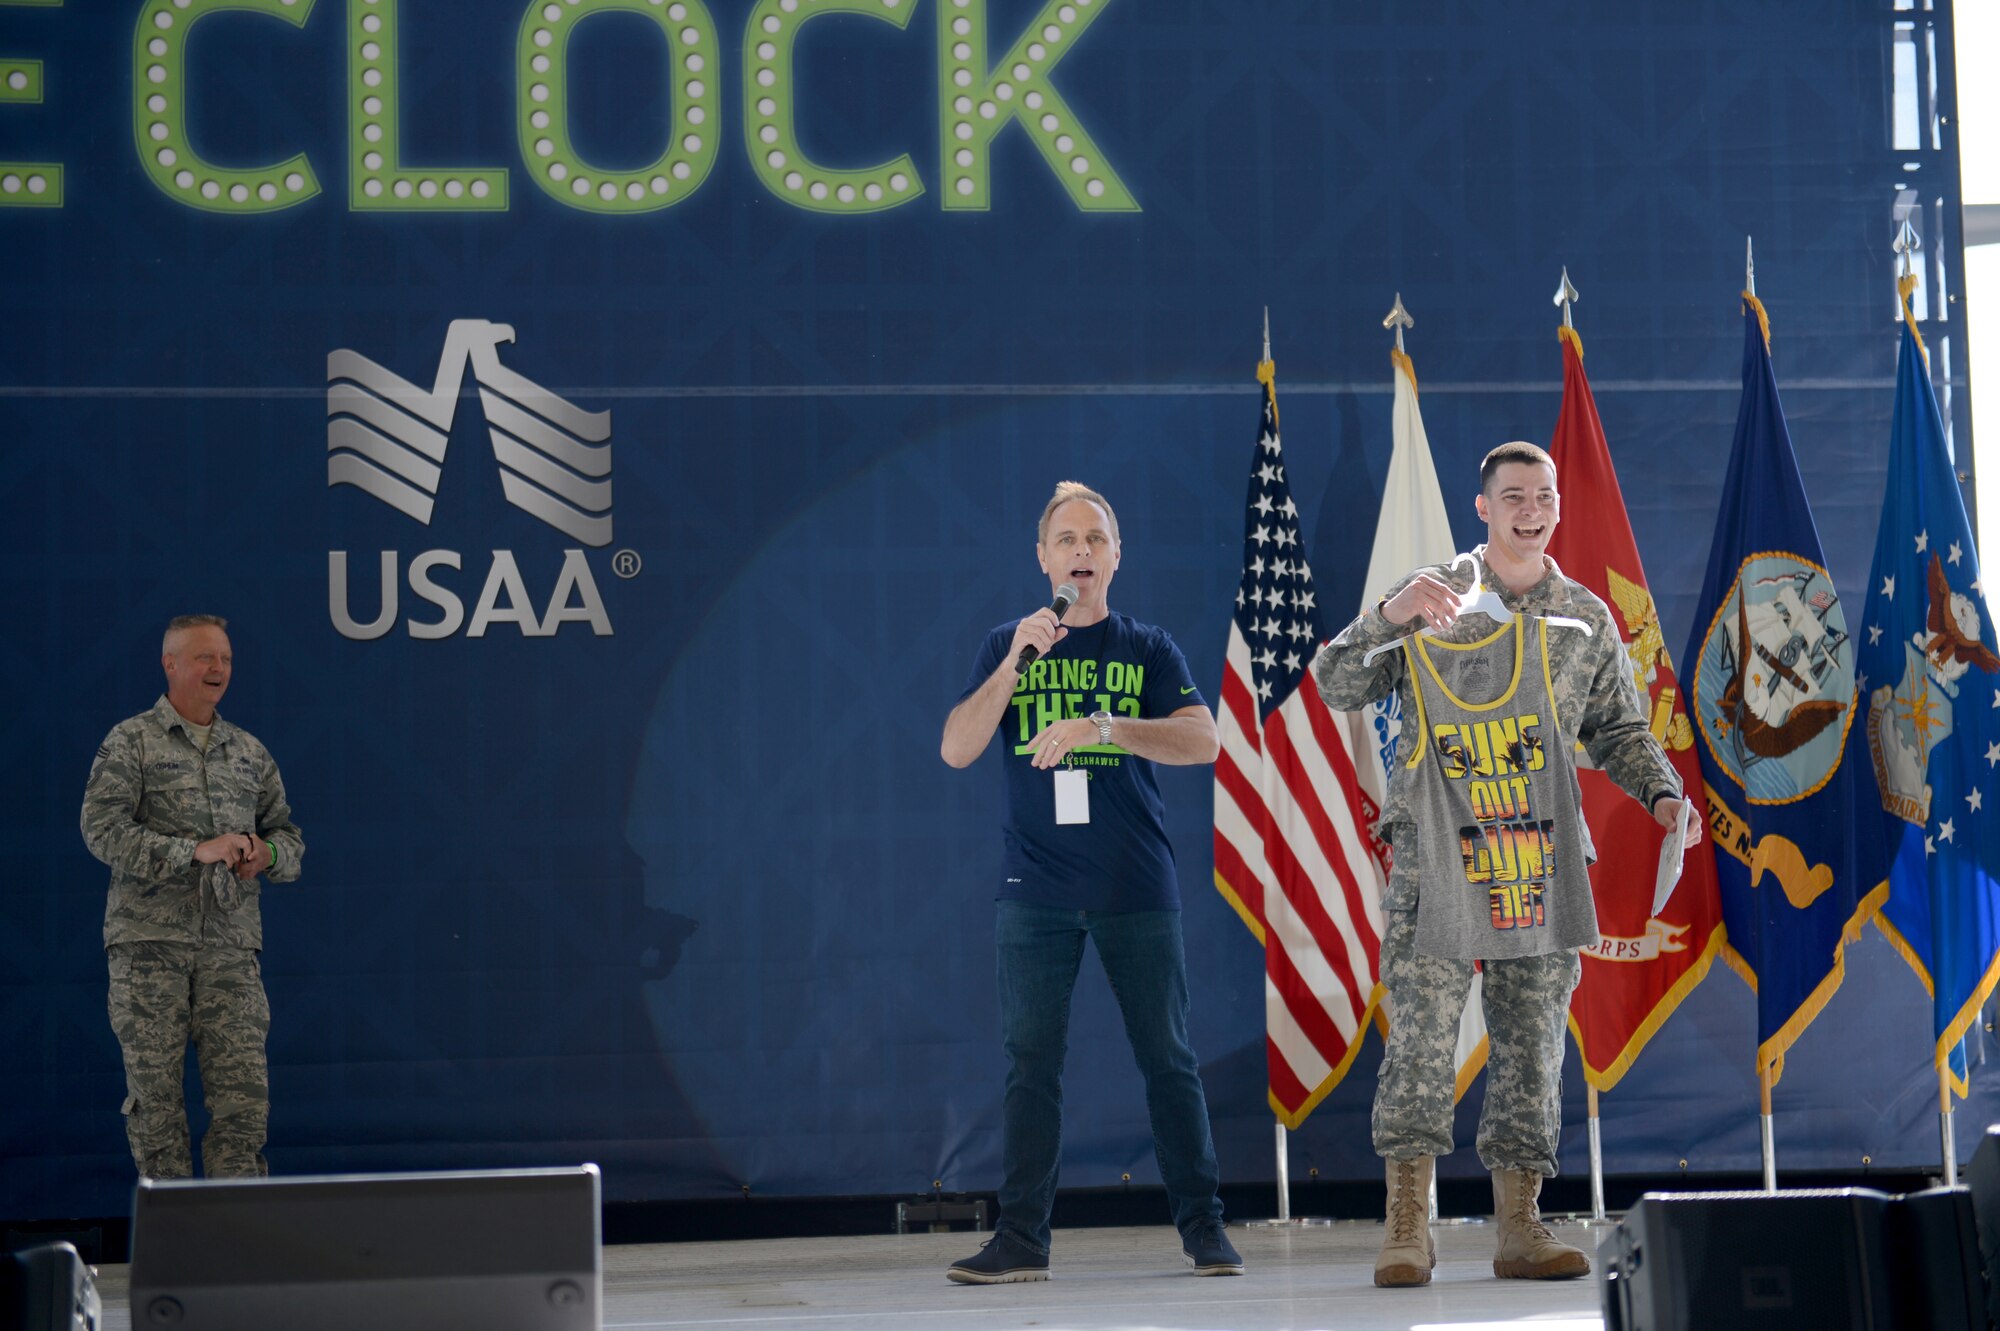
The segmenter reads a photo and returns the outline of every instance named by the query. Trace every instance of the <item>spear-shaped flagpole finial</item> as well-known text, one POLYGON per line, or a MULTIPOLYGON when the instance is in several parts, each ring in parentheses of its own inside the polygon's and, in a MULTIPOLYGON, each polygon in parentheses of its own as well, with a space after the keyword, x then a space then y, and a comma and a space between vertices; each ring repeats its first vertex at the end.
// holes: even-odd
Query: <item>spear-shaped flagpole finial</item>
POLYGON ((1916 255, 1922 248, 1922 242, 1906 212, 1892 247, 1899 260, 1900 273, 1896 285, 1903 319, 1914 339, 1927 367, 1928 356, 1910 299, 1920 283, 1915 273, 1916 255))
POLYGON ((1263 360, 1268 362, 1271 358, 1268 306, 1265 306, 1263 314, 1263 360))
POLYGON ((1922 243, 1907 215, 1905 215, 1891 250, 1900 257, 1900 276, 1909 277, 1913 272, 1916 253, 1922 249, 1922 243))
POLYGON ((1570 281, 1565 266, 1562 270, 1559 286, 1554 296, 1554 302, 1561 310, 1563 328, 1573 328, 1571 306, 1581 297, 1570 281))
POLYGON ((1384 329, 1393 329, 1397 352, 1404 352, 1404 330, 1414 327, 1414 320, 1404 306, 1398 291, 1391 309, 1382 321, 1384 329))
POLYGON ((1755 296, 1754 262, 1752 244, 1752 238, 1746 235, 1745 284, 1745 291, 1750 295, 1755 296))

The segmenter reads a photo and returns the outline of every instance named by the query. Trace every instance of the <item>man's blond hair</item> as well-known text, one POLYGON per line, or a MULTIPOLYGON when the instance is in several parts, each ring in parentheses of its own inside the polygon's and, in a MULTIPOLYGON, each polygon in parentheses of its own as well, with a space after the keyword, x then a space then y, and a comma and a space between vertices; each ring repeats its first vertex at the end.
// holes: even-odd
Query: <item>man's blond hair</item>
POLYGON ((1095 504, 1103 511, 1109 526, 1109 533, 1114 545, 1119 542, 1118 522, 1112 507, 1100 493, 1077 481, 1063 481, 1056 486, 1053 495, 1045 506, 1038 525, 1038 544, 1046 544, 1047 528, 1056 510, 1066 503, 1081 500, 1095 504))

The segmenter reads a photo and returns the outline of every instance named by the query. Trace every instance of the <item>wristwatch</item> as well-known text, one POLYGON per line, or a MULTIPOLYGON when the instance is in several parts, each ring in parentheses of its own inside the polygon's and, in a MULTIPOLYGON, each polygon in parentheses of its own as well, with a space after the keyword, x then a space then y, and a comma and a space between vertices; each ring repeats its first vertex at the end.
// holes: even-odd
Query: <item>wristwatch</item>
POLYGON ((1097 727, 1100 744, 1107 746, 1111 744, 1111 734, 1112 716, 1108 711, 1099 710, 1089 714, 1088 719, 1097 727))

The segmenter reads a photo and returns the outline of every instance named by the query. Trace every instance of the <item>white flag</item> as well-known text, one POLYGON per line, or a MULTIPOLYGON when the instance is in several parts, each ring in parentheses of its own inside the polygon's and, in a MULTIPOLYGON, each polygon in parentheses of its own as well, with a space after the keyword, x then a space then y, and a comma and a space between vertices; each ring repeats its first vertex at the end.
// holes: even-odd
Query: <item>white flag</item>
MULTIPOLYGON (((1360 609, 1365 614, 1394 583, 1417 567, 1451 562, 1457 552, 1421 415, 1413 363, 1403 351, 1393 350, 1394 384, 1391 457, 1360 609)), ((1395 694, 1347 717, 1361 785, 1378 809, 1385 802, 1390 768, 1397 747, 1401 718, 1395 694)), ((1484 1066, 1487 1050, 1479 976, 1476 972, 1461 1022, 1456 1058, 1458 1096, 1462 1096, 1484 1066)))

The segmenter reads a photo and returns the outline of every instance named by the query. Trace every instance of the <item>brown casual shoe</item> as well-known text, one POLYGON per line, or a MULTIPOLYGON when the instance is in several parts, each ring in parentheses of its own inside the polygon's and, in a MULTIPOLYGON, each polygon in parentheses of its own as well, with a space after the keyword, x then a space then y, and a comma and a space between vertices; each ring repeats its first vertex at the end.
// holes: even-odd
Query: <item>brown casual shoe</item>
POLYGON ((1588 1257, 1582 1250, 1558 1242, 1539 1217, 1538 1200, 1542 1177, 1531 1171, 1494 1170, 1492 1174, 1498 1242, 1493 1268, 1497 1278, 1562 1279, 1588 1275, 1592 1268, 1588 1257))
POLYGON ((1374 1268, 1374 1284, 1384 1287, 1419 1286, 1428 1284, 1437 1259, 1429 1223, 1429 1193, 1434 1167, 1434 1157, 1385 1160, 1387 1196, 1383 1245, 1374 1268))

